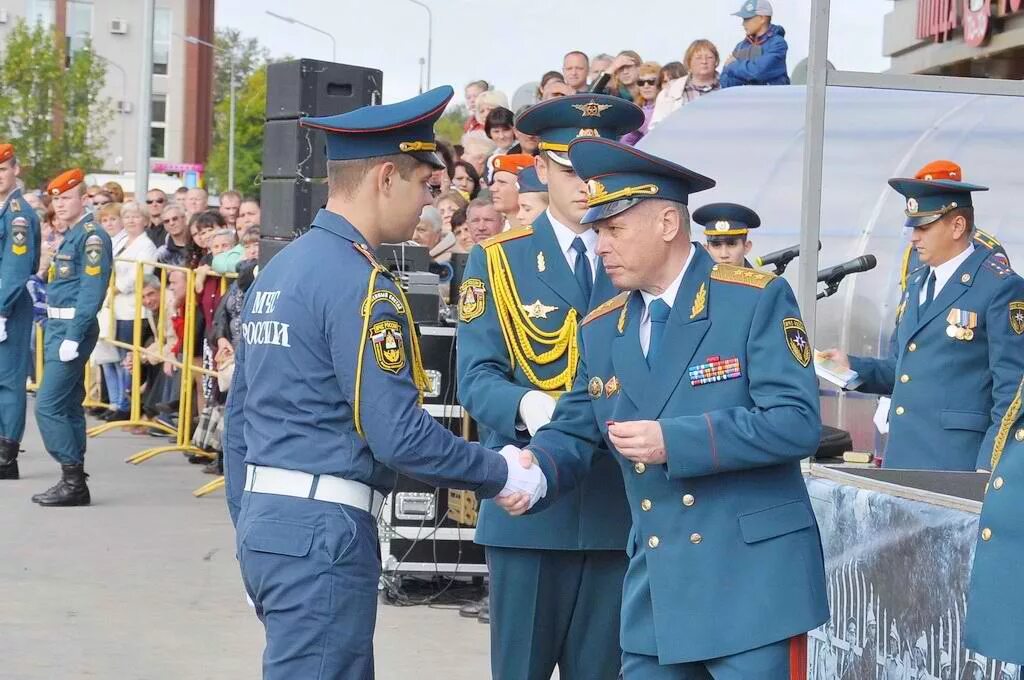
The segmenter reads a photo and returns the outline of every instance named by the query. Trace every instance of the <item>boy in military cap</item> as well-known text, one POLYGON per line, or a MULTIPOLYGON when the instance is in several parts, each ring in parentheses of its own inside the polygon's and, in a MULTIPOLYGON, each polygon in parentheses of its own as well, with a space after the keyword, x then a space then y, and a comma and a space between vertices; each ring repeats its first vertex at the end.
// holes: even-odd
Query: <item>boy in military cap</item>
POLYGON ((540 181, 535 167, 531 166, 520 171, 517 176, 517 183, 519 211, 517 215, 520 224, 530 225, 543 213, 549 208, 549 200, 547 187, 540 181))
POLYGON ((892 351, 886 358, 853 357, 833 348, 824 355, 858 372, 863 382, 858 391, 892 395, 884 467, 960 471, 988 469, 999 422, 1010 406, 1017 379, 1024 371, 1024 282, 996 252, 973 244, 975 227, 972 194, 988 188, 950 179, 890 179, 889 184, 905 198, 906 226, 912 229, 911 241, 923 265, 912 273, 897 309, 897 323, 892 351))
MULTIPOLYGON (((590 312, 580 326, 580 366, 572 390, 560 399, 552 421, 533 438, 522 460, 528 464, 533 456, 548 478, 547 496, 534 508, 542 518, 552 504, 594 473, 597 446, 606 440, 622 470, 632 518, 628 568, 623 585, 621 639, 624 680, 698 679, 735 680, 787 680, 806 670, 806 633, 829 619, 821 544, 799 462, 818 446, 820 427, 819 402, 809 343, 792 290, 784 279, 750 269, 715 263, 703 248, 690 240, 689 195, 713 187, 714 181, 679 165, 612 141, 582 138, 569 146, 572 165, 590 185, 589 209, 582 221, 598 229, 598 253, 613 284, 624 292, 590 312)), ((498 502, 512 513, 525 511, 533 500, 515 494, 498 502)))
POLYGON ((703 226, 707 251, 716 263, 750 268, 752 264, 746 259, 754 244, 748 237, 749 231, 760 226, 760 219, 756 212, 742 205, 731 203, 714 203, 701 207, 693 213, 693 221, 703 226))
POLYGON ((484 498, 525 488, 536 499, 544 495, 544 477, 507 457, 456 437, 420 407, 427 382, 409 304, 398 282, 371 255, 381 243, 410 240, 423 208, 432 202, 427 182, 434 169, 444 167, 436 149, 433 127, 454 93, 447 85, 400 103, 367 107, 335 116, 302 119, 301 125, 326 132, 329 198, 308 231, 281 251, 262 270, 248 292, 241 316, 241 335, 227 407, 225 459, 228 504, 237 535, 237 550, 245 587, 267 632, 262 674, 266 680, 368 680, 374 676, 372 644, 380 569, 377 518, 384 495, 394 486, 397 471, 436 486, 471 489, 484 498))
POLYGON ((33 325, 33 303, 25 283, 39 268, 40 231, 38 217, 23 196, 17 185, 17 178, 20 170, 13 145, 0 143, 0 480, 20 478, 17 459, 25 427, 26 401, 26 383, 31 355, 29 351, 33 325))
MULTIPOLYGON (((577 325, 591 308, 613 296, 615 291, 596 258, 596 232, 580 222, 586 209, 586 185, 575 173, 567 153, 569 143, 580 135, 617 139, 643 124, 643 112, 631 103, 606 95, 576 95, 545 101, 526 110, 516 119, 516 129, 539 138, 536 171, 548 190, 549 207, 528 226, 499 235, 472 249, 460 289, 458 352, 459 398, 463 406, 489 433, 485 443, 492 448, 526 444, 537 430, 550 420, 558 396, 570 388, 578 366, 577 325)), ((594 472, 579 489, 559 500, 547 514, 513 519, 490 501, 482 503, 475 539, 486 547, 490 579, 491 665, 494 678, 548 680, 557 666, 563 679, 614 680, 618 675, 619 592, 626 565, 624 551, 629 522, 620 472, 606 452, 600 453, 594 472)))
POLYGON ((82 170, 72 169, 52 180, 47 187, 57 219, 73 226, 67 231, 51 265, 47 289, 48 321, 46 329, 43 378, 36 397, 36 418, 45 448, 61 466, 61 480, 48 490, 31 498, 41 506, 73 506, 90 505, 91 499, 84 470, 86 446, 85 416, 82 403, 85 396, 84 369, 98 338, 97 314, 106 296, 112 265, 112 248, 109 236, 85 209, 82 170))

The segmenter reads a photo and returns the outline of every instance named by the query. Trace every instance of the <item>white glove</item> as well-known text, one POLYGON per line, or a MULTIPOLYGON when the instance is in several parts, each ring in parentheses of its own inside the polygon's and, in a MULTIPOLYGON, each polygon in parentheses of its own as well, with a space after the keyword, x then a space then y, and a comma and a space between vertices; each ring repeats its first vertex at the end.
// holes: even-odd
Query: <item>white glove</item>
POLYGON ((79 356, 78 351, 79 343, 75 341, 64 339, 59 346, 58 355, 61 362, 68 362, 73 360, 79 356))
POLYGON ((557 401, 545 392, 533 390, 525 394, 520 401, 518 409, 520 419, 532 437, 542 427, 551 421, 557 401))
POLYGON ((508 470, 508 478, 505 486, 499 494, 499 497, 507 496, 517 493, 526 493, 530 498, 529 507, 533 507, 538 501, 546 496, 547 486, 546 477, 537 464, 533 464, 528 468, 524 468, 520 461, 521 449, 511 445, 507 445, 499 452, 505 460, 508 470))
POLYGON ((7 337, 6 328, 6 324, 7 318, 0 316, 0 343, 4 342, 7 337))

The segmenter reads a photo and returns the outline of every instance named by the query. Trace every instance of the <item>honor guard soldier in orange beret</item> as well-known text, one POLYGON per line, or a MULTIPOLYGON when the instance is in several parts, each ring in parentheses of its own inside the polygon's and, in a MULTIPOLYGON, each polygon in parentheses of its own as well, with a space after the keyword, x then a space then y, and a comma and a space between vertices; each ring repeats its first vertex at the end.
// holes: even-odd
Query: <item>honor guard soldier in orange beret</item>
POLYGON ((16 182, 20 170, 13 145, 0 143, 0 479, 19 479, 17 458, 25 427, 26 399, 26 381, 31 356, 29 347, 33 325, 33 304, 25 283, 39 266, 40 229, 37 215, 25 200, 16 182))
POLYGON ((48 321, 46 329, 43 378, 36 397, 36 418, 45 448, 61 466, 61 480, 45 492, 33 496, 32 500, 43 506, 71 506, 88 505, 91 501, 84 468, 86 445, 85 417, 82 403, 85 396, 84 368, 99 336, 97 314, 106 296, 112 265, 112 248, 109 236, 85 209, 83 172, 77 168, 60 175, 49 183, 47 191, 58 219, 72 226, 67 232, 51 264, 47 287, 48 321))

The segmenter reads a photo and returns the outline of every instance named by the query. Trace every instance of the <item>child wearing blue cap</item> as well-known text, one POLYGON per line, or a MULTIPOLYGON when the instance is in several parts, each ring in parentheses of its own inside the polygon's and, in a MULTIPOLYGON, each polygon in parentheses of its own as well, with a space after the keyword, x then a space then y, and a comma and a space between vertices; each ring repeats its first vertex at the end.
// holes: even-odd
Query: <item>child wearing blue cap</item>
POLYGON ((720 80, 721 88, 745 85, 790 85, 786 63, 788 44, 785 39, 786 32, 783 27, 772 23, 773 9, 769 0, 747 0, 734 15, 741 18, 746 36, 736 47, 724 63, 720 80))

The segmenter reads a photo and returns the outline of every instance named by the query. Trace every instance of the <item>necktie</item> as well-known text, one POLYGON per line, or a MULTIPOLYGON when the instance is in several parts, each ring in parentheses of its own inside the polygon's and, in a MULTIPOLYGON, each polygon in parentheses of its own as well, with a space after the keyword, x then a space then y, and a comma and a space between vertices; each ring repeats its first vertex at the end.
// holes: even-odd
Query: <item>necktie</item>
POLYGON ((647 362, 649 367, 653 365, 660 347, 667 321, 671 312, 671 308, 667 303, 660 299, 656 299, 651 302, 648 310, 650 317, 650 335, 647 356, 647 362))
POLYGON ((927 281, 925 300, 919 307, 919 317, 924 314, 930 305, 934 301, 936 282, 936 276, 933 269, 927 281))
POLYGON ((581 238, 577 236, 573 241, 571 245, 572 249, 576 251, 577 255, 574 267, 574 275, 584 295, 585 299, 589 302, 591 296, 593 281, 593 276, 589 260, 586 256, 587 248, 581 238))

